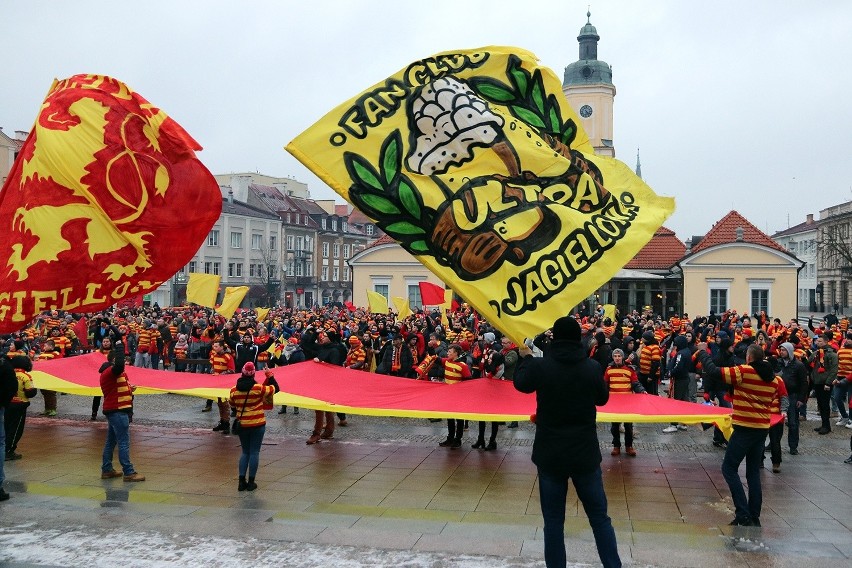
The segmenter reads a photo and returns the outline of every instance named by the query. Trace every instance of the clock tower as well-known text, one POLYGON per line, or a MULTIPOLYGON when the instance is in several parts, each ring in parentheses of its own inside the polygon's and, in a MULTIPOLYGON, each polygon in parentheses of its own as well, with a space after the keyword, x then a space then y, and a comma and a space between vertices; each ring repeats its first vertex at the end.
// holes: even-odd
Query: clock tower
POLYGON ((612 82, 612 68, 605 62, 597 59, 597 44, 600 38, 595 28, 590 22, 590 12, 587 12, 587 22, 581 29, 577 39, 579 43, 579 60, 567 66, 564 73, 563 92, 569 103, 579 116, 581 123, 598 155, 614 157, 615 153, 613 142, 613 105, 616 89, 612 82))

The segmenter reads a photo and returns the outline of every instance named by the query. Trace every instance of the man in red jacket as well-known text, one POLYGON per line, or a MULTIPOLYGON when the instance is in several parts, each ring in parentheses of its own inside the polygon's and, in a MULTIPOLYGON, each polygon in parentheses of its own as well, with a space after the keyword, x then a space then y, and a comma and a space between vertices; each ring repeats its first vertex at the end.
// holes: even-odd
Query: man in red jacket
POLYGON ((101 479, 109 479, 123 476, 125 482, 144 482, 145 477, 136 472, 130 460, 130 443, 129 426, 133 405, 133 392, 136 388, 131 385, 125 372, 125 349, 122 341, 118 340, 108 356, 108 360, 100 368, 100 384, 103 395, 103 412, 108 422, 108 432, 103 454, 101 479), (118 455, 124 473, 114 470, 112 459, 116 445, 118 445, 118 455))

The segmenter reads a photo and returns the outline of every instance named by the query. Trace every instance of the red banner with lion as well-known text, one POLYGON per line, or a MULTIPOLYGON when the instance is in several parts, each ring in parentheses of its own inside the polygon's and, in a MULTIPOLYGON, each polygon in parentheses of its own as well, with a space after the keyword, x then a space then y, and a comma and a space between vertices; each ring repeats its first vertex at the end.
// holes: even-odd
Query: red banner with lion
POLYGON ((172 119, 117 79, 98 75, 77 75, 52 84, 34 125, 0 193, 0 332, 11 332, 24 326, 33 316, 48 308, 84 313, 103 309, 126 297, 153 291, 193 257, 221 212, 221 194, 214 178, 194 153, 202 148, 172 119))

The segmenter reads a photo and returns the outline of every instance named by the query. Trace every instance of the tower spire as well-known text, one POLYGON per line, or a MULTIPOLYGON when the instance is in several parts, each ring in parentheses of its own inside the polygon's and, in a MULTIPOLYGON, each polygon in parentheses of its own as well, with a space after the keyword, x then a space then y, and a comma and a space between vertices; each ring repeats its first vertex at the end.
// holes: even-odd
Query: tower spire
POLYGON ((639 149, 637 146, 637 158, 635 170, 636 175, 641 179, 642 178, 641 167, 640 157, 639 153, 639 149))

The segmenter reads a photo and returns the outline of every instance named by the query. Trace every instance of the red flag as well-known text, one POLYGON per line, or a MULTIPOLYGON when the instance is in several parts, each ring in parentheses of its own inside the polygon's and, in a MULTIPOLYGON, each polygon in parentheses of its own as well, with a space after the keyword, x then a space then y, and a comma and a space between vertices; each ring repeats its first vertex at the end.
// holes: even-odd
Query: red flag
POLYGON ((193 257, 221 213, 221 194, 216 180, 194 154, 201 147, 172 119, 121 82, 103 75, 77 75, 53 84, 0 194, 0 334, 19 329, 41 311, 55 309, 81 313, 101 310, 130 295, 144 294, 157 288, 193 257))
POLYGON ((420 281, 419 286, 423 306, 438 306, 443 305, 445 300, 444 296, 445 292, 444 288, 432 283, 425 281, 420 281))
POLYGON ((82 317, 81 319, 77 321, 73 327, 75 333, 81 346, 85 349, 89 349, 88 336, 88 323, 86 317, 82 317))
POLYGON ((355 312, 357 309, 355 305, 350 301, 345 301, 347 302, 344 302, 345 307, 351 312, 355 312))

